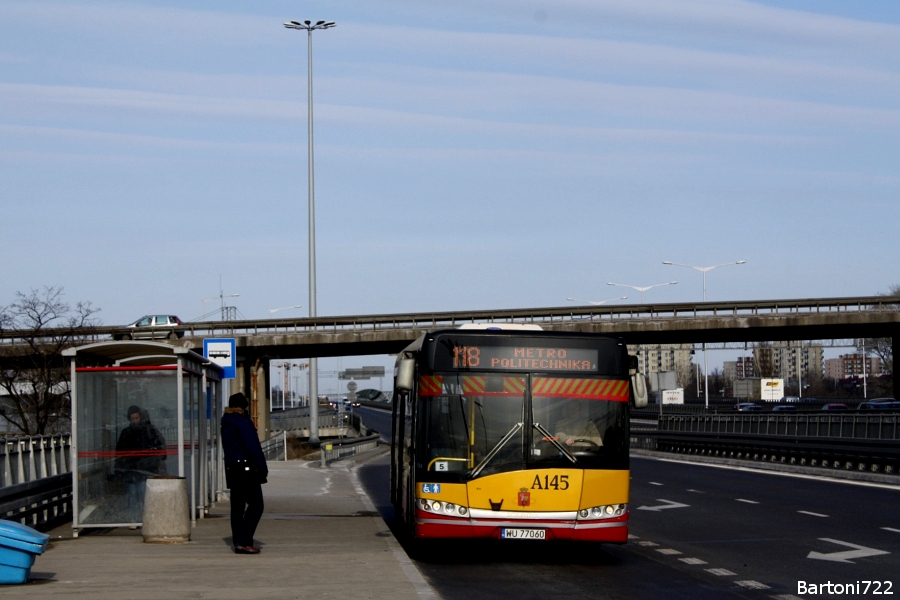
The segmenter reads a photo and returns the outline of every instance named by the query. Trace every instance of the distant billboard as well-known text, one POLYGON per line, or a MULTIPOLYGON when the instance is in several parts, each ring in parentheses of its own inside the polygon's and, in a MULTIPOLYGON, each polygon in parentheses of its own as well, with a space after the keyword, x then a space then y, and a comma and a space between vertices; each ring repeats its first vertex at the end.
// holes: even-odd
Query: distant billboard
POLYGON ((339 380, 358 379, 363 380, 375 377, 385 377, 385 368, 382 366, 365 366, 361 368, 349 368, 339 372, 339 380))
POLYGON ((660 393, 661 400, 663 405, 670 404, 684 404, 684 392, 682 388, 676 388, 678 389, 662 390, 660 393))
POLYGON ((760 379, 760 399, 764 401, 780 401, 784 396, 784 379, 764 379, 760 379))

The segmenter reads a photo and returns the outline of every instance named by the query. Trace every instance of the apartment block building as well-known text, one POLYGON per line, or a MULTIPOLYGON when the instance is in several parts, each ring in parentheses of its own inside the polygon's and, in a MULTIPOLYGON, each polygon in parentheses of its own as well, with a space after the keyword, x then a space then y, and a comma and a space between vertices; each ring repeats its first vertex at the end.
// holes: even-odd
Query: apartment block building
POLYGON ((869 357, 865 358, 861 352, 856 354, 842 355, 837 358, 825 360, 825 377, 836 380, 845 379, 853 377, 861 377, 865 374, 866 376, 875 377, 883 374, 883 365, 880 357, 869 357))

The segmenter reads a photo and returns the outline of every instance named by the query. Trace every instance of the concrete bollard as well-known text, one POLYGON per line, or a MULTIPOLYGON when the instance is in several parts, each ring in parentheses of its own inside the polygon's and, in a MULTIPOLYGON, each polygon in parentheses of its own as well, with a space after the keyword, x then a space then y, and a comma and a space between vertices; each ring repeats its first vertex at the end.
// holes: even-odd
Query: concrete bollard
POLYGON ((143 513, 142 532, 144 541, 150 543, 184 543, 190 541, 191 525, 186 481, 184 477, 166 476, 156 476, 147 479, 143 513))

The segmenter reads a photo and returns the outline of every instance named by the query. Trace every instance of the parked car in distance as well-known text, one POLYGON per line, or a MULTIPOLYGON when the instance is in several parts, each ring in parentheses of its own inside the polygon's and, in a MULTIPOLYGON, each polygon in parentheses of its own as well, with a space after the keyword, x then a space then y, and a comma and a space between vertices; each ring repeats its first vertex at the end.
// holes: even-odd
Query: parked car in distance
POLYGON ((892 398, 880 398, 865 401, 860 403, 857 407, 858 410, 900 410, 900 402, 892 398))
POLYGON ((112 335, 114 340, 146 339, 173 339, 182 338, 185 332, 182 321, 175 315, 149 315, 141 318, 112 335))
POLYGON ((735 406, 735 410, 741 412, 748 412, 761 411, 763 410, 761 406, 757 404, 753 403, 740 403, 735 406))
POLYGON ((772 408, 773 413, 774 412, 790 411, 797 412, 797 407, 793 405, 777 405, 772 408))
POLYGON ((849 408, 846 404, 840 403, 830 403, 822 406, 821 410, 828 411, 836 411, 849 410, 849 408))
POLYGON ((784 396, 778 401, 781 403, 795 403, 800 401, 800 398, 796 396, 784 396))

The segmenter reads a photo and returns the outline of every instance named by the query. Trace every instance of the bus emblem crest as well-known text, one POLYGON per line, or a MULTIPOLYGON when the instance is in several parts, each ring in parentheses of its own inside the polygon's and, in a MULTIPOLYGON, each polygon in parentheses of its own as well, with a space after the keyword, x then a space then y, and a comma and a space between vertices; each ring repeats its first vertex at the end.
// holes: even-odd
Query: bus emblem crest
POLYGON ((523 507, 530 506, 530 491, 526 488, 521 488, 518 494, 518 505, 523 507))

